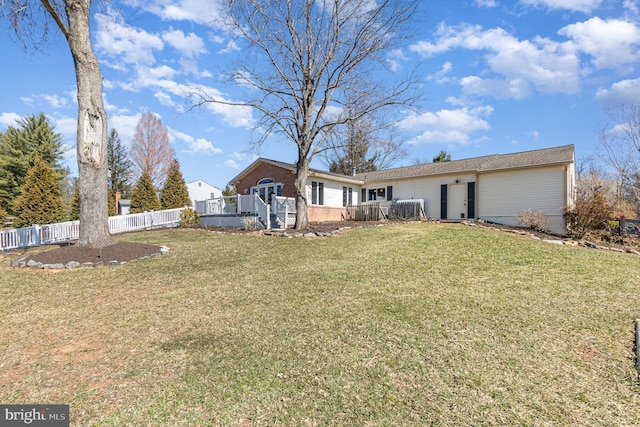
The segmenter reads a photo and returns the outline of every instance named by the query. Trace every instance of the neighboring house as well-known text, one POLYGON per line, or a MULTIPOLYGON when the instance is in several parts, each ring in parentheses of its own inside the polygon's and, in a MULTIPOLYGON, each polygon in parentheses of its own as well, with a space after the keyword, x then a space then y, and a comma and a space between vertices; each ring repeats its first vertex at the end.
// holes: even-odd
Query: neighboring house
MULTIPOLYGON (((543 213, 549 221, 549 230, 558 233, 565 233, 563 212, 566 206, 573 206, 575 185, 574 145, 501 155, 493 155, 455 161, 434 163, 390 169, 347 176, 312 169, 307 180, 308 212, 309 221, 340 220, 344 214, 345 206, 377 201, 383 207, 388 207, 397 199, 423 199, 426 217, 446 220, 481 219, 507 225, 519 225, 519 217, 529 210, 543 213)), ((231 181, 239 195, 257 194, 268 204, 274 195, 294 198, 295 165, 261 158, 255 161, 231 181)))
POLYGON ((196 208, 198 202, 203 202, 212 199, 216 199, 222 197, 222 190, 205 182, 201 180, 197 180, 186 184, 190 199, 194 208, 196 208))

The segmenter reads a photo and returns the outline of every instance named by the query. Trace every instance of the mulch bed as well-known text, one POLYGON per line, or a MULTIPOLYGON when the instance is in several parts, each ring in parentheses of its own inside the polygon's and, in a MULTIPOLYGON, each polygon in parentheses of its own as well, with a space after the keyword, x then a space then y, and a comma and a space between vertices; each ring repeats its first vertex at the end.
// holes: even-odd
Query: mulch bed
POLYGON ((96 264, 101 262, 106 265, 110 262, 115 261, 119 263, 128 262, 161 253, 161 247, 156 245, 151 245, 143 243, 119 242, 100 249, 83 247, 79 247, 75 245, 66 245, 55 249, 45 250, 43 252, 31 254, 25 261, 32 260, 44 264, 66 264, 72 261, 76 261, 80 263, 91 263, 96 264))

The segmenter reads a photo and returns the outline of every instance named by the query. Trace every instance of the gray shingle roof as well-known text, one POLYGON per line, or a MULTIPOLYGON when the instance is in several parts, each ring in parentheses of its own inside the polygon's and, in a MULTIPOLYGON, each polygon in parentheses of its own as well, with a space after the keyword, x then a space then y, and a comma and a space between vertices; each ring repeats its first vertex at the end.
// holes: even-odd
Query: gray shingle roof
POLYGON ((447 162, 431 163, 358 174, 353 177, 367 182, 409 178, 420 176, 440 175, 467 172, 484 172, 551 165, 572 163, 574 159, 574 145, 567 145, 558 147, 501 155, 492 155, 447 162))

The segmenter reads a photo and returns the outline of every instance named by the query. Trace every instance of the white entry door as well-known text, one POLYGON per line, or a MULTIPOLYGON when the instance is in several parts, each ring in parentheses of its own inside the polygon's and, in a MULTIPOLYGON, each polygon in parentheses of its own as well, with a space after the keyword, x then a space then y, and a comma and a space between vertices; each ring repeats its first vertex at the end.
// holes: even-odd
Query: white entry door
POLYGON ((447 215, 448 219, 465 219, 467 211, 467 183, 461 183, 459 184, 450 184, 448 190, 448 204, 447 215))

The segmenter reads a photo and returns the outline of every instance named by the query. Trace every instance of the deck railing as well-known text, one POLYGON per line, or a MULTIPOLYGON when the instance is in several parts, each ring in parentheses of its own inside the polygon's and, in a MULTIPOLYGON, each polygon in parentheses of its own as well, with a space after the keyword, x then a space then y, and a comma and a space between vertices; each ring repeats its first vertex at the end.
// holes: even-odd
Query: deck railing
MULTIPOLYGON (((42 225, 35 224, 30 227, 15 229, 0 230, 0 250, 6 250, 17 249, 77 240, 79 236, 79 221, 71 221, 61 223, 42 225)), ((180 222, 180 212, 185 208, 177 208, 168 210, 147 212, 135 214, 114 216, 109 217, 109 230, 111 234, 115 234, 167 227, 177 227, 180 222)))

